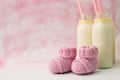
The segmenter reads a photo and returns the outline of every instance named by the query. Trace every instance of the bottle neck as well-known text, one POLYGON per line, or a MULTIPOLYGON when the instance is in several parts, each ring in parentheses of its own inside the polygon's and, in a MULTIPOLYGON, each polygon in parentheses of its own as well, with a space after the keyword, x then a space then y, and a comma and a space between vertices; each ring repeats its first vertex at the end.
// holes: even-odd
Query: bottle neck
POLYGON ((112 15, 110 13, 106 12, 98 12, 96 16, 96 20, 95 18, 94 21, 101 21, 108 22, 112 22, 112 15))
POLYGON ((108 18, 98 18, 93 20, 96 22, 112 22, 112 20, 108 18))

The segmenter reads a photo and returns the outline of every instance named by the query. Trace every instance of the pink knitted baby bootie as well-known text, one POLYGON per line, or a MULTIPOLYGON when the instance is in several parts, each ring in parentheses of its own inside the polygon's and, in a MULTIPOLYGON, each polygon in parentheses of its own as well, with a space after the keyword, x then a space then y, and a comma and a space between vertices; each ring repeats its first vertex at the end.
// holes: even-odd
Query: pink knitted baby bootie
POLYGON ((77 59, 73 61, 72 66, 71 68, 74 73, 77 74, 87 74, 95 71, 97 67, 97 61, 98 49, 94 46, 84 46, 82 47, 81 47, 79 51, 79 55, 80 59, 77 59))
POLYGON ((49 64, 49 68, 50 72, 55 73, 62 73, 71 71, 71 65, 73 60, 75 59, 76 55, 76 49, 74 48, 61 48, 58 53, 59 53, 59 57, 51 60, 49 64))

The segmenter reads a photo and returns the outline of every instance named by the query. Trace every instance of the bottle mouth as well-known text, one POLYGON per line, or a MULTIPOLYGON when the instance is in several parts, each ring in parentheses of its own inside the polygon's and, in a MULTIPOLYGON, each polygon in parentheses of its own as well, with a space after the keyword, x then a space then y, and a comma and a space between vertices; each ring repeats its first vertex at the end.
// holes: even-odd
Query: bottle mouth
POLYGON ((96 22, 112 22, 112 19, 108 18, 98 18, 93 20, 96 22))

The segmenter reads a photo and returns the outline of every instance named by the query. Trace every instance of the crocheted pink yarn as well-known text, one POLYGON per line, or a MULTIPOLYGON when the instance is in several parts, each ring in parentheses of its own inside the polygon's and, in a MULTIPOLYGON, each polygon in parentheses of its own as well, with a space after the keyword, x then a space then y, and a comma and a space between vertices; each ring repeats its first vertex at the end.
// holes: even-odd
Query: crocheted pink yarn
POLYGON ((94 46, 85 46, 81 47, 79 51, 79 55, 80 59, 77 59, 73 61, 72 66, 71 68, 74 73, 77 74, 85 74, 90 73, 95 71, 97 67, 97 61, 98 49, 94 46))
POLYGON ((50 72, 55 73, 62 73, 71 71, 71 65, 73 60, 75 59, 76 55, 76 49, 74 48, 61 48, 58 53, 59 53, 59 57, 56 58, 51 60, 49 64, 49 68, 50 72))
POLYGON ((79 51, 79 57, 82 58, 96 58, 98 54, 98 50, 97 47, 93 46, 84 46, 80 48, 79 51))

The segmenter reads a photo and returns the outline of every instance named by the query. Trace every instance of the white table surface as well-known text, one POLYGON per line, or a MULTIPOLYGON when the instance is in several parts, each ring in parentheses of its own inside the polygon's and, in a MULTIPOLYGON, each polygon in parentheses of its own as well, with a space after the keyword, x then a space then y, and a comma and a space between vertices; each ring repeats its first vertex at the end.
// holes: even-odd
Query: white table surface
POLYGON ((96 72, 92 74, 84 75, 76 75, 71 72, 72 73, 60 74, 53 74, 48 71, 47 67, 47 63, 41 66, 41 64, 34 64, 30 65, 32 64, 28 65, 30 64, 26 65, 27 64, 20 66, 20 65, 5 67, 0 69, 0 80, 120 80, 120 61, 117 61, 115 65, 114 64, 113 68, 109 69, 100 69, 96 70, 96 72))

